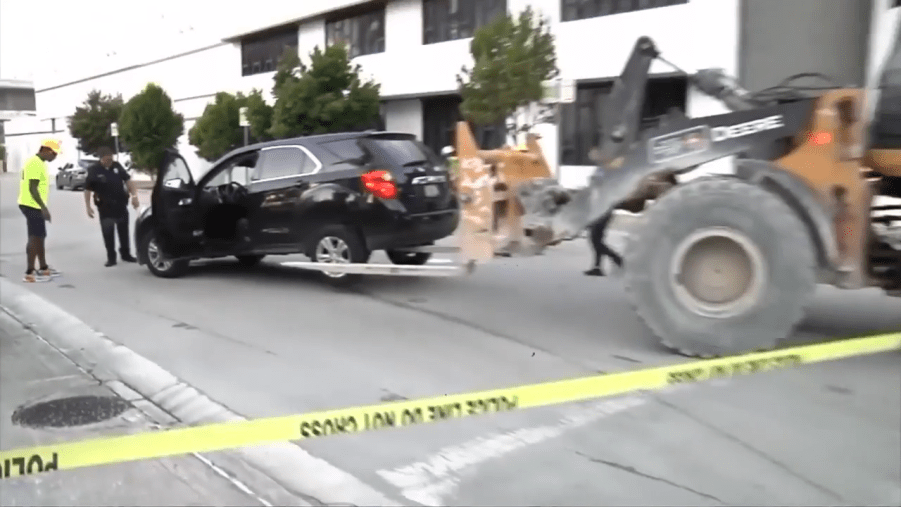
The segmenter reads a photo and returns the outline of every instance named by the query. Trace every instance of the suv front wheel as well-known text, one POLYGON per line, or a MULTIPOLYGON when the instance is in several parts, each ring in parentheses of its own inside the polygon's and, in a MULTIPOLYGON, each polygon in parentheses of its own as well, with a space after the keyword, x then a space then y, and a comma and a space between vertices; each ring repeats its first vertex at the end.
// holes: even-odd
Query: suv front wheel
POLYGON ((182 276, 186 273, 189 266, 189 262, 185 260, 164 260, 162 253, 157 240, 155 232, 151 231, 144 235, 139 248, 141 249, 140 253, 144 259, 146 259, 148 268, 151 273, 158 277, 165 278, 177 278, 182 276))

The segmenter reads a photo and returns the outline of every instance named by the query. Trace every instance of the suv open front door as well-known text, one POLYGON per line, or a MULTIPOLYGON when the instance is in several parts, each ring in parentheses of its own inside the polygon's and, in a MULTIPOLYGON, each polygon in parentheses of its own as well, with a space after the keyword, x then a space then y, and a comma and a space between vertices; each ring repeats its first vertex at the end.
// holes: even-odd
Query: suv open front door
POLYGON ((195 255, 201 250, 203 237, 201 220, 195 206, 196 194, 196 184, 185 160, 175 150, 167 150, 153 190, 151 201, 154 217, 155 236, 164 256, 170 259, 186 258, 195 255))

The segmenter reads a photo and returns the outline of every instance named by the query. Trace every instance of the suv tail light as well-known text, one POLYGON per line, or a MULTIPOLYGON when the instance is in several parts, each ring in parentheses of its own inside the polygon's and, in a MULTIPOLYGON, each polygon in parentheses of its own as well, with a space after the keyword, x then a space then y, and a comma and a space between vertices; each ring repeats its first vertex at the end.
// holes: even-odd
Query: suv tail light
POLYGON ((384 199, 393 199, 397 198, 398 192, 398 188, 391 173, 385 170, 374 170, 363 174, 361 178, 364 188, 376 197, 384 199))

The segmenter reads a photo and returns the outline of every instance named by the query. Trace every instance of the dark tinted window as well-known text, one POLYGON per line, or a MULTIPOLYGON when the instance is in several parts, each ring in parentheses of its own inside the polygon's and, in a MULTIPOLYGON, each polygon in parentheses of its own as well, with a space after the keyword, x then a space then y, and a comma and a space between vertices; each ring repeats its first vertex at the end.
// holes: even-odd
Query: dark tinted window
POLYGON ((271 34, 251 36, 241 41, 242 67, 242 76, 245 76, 275 71, 279 59, 288 47, 296 49, 298 45, 298 27, 291 27, 271 34))
POLYGON ((328 46, 341 42, 346 45, 351 58, 359 56, 385 52, 385 8, 381 8, 364 14, 351 17, 329 20, 326 24, 326 42, 328 46))
POLYGON ((301 149, 294 147, 281 147, 264 150, 258 165, 257 179, 268 179, 298 175, 310 173, 314 171, 316 167, 316 163, 301 149))
MULTIPOLYGON (((612 84, 609 82, 578 85, 575 103, 561 105, 560 139, 561 147, 561 165, 595 165, 588 157, 589 151, 599 145, 601 132, 604 127, 601 123, 601 114, 612 84)), ((649 78, 642 114, 642 128, 650 128, 656 125, 660 117, 666 115, 671 108, 685 111, 687 96, 687 79, 678 78, 649 78)))
POLYGON ((423 44, 429 44, 461 39, 472 37, 475 30, 493 21, 507 12, 507 0, 423 0, 423 44))
POLYGON ((411 165, 424 162, 434 164, 441 164, 440 160, 431 150, 418 140, 407 138, 363 138, 361 144, 381 161, 396 166, 411 165))
POLYGON ((624 13, 683 4, 687 4, 689 0, 561 0, 562 14, 561 18, 563 22, 624 13))
POLYGON ((78 166, 82 169, 87 169, 94 164, 98 162, 97 160, 96 160, 83 159, 78 161, 78 166))
POLYGON ((344 140, 334 141, 322 144, 322 147, 335 156, 338 161, 345 161, 355 159, 360 159, 364 158, 365 154, 364 150, 361 148, 356 139, 348 139, 344 140))
MULTIPOLYGON (((422 99, 423 119, 423 142, 435 153, 440 153, 445 146, 453 146, 455 142, 456 123, 462 119, 459 109, 462 100, 459 95, 448 95, 422 99)), ((484 149, 491 149, 498 148, 504 144, 506 139, 506 129, 503 121, 493 125, 470 125, 479 146, 484 149)))

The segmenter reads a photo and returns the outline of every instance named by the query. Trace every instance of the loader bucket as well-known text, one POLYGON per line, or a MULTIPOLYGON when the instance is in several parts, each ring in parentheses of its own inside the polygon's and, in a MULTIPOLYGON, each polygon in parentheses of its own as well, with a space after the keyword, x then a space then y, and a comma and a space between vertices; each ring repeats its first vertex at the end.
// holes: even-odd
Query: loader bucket
POLYGON ((524 211, 517 197, 516 189, 524 182, 551 177, 550 169, 539 145, 537 136, 529 135, 524 147, 516 148, 506 147, 495 150, 481 150, 478 145, 467 122, 458 122, 456 130, 456 149, 460 172, 456 182, 462 213, 460 231, 462 240, 461 251, 466 261, 484 262, 498 255, 532 255, 538 252, 534 241, 525 234, 521 219, 524 211))

